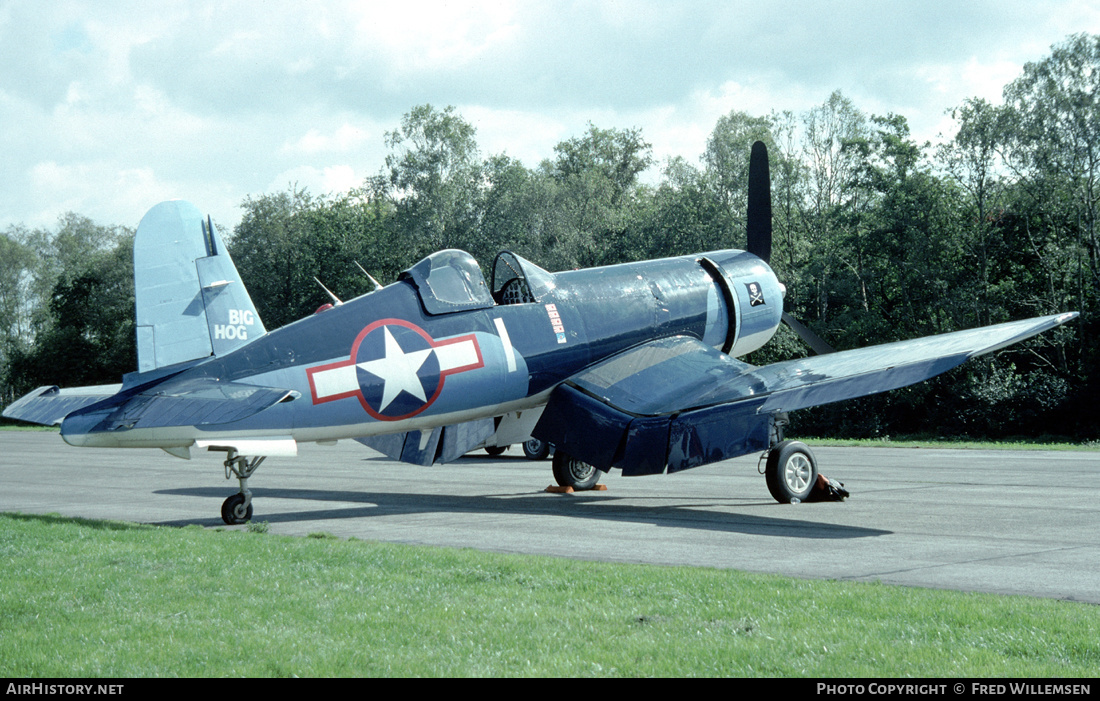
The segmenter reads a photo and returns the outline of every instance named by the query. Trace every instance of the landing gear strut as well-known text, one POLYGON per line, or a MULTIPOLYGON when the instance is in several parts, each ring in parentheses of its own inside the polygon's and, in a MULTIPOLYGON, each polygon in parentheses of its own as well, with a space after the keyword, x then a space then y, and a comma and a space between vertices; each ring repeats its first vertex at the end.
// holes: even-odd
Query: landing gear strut
POLYGON ((230 473, 238 478, 240 486, 240 492, 230 496, 223 503, 221 510, 221 515, 224 522, 229 525, 239 525, 250 521, 253 515, 252 496, 247 484, 248 480, 264 460, 266 456, 261 456, 250 458, 238 455, 233 447, 225 448, 211 446, 209 450, 223 450, 227 452, 227 457, 224 463, 226 479, 230 479, 230 473))

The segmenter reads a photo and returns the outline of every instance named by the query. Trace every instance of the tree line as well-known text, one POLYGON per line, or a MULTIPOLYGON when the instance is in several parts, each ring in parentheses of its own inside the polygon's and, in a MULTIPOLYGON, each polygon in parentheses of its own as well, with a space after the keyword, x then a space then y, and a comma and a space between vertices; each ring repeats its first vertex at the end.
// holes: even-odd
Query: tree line
MULTIPOLYGON (((313 277, 345 300, 374 288, 359 266, 386 283, 426 254, 444 248, 465 248, 487 267, 499 250, 509 249, 552 271, 744 246, 748 155, 756 139, 769 145, 775 231, 771 264, 788 289, 787 309, 839 350, 1070 310, 1082 312, 1073 323, 916 386, 868 398, 799 412, 792 418, 796 432, 852 436, 927 434, 989 437, 1057 435, 1096 440, 1100 419, 1090 410, 1098 388, 1100 252, 1097 229, 1100 184, 1100 36, 1071 35, 1004 88, 1002 105, 969 98, 950 112, 958 131, 938 146, 914 142, 905 116, 867 114, 839 91, 805 113, 779 112, 760 117, 736 111, 719 118, 698 161, 676 157, 663 163, 657 184, 642 181, 641 176, 657 164, 642 130, 595 126, 554 146, 553 155, 532 168, 504 154, 482 155, 474 128, 452 107, 415 106, 384 138, 389 153, 380 172, 349 193, 319 196, 297 187, 244 199, 242 221, 230 232, 228 246, 266 326, 273 329, 309 313, 328 299, 313 277)), ((110 383, 134 368, 131 230, 67 214, 53 231, 9 227, 0 238, 0 385, 3 403, 37 385, 110 383)), ((794 336, 782 328, 773 342, 747 360, 759 364, 808 353, 794 336)))

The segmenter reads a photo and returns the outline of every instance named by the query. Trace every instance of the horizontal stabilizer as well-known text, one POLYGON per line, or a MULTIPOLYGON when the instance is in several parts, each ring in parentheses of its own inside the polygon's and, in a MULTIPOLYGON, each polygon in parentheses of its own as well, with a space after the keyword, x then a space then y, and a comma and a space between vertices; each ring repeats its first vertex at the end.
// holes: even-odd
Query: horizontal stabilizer
POLYGON ((1072 320, 1077 313, 1069 313, 793 360, 758 368, 736 360, 691 337, 658 339, 596 364, 555 389, 532 435, 602 469, 621 467, 627 475, 679 470, 768 448, 771 415, 869 395, 921 382, 947 371, 976 356, 992 352, 1072 320))
POLYGON ((188 426, 201 426, 208 427, 229 424, 252 416, 279 403, 295 398, 298 394, 291 390, 220 381, 212 378, 199 378, 180 380, 170 380, 157 384, 146 390, 88 406, 70 414, 62 425, 62 436, 125 430, 188 426))
POLYGON ((22 397, 4 409, 2 417, 44 425, 59 425, 69 413, 113 396, 121 389, 121 384, 61 389, 56 386, 43 386, 22 397))

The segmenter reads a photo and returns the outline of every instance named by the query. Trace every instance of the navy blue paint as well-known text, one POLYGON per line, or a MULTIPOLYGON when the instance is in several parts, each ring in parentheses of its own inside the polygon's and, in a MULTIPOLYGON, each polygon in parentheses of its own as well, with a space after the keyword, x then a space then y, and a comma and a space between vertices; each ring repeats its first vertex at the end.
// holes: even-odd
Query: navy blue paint
POLYGON ((721 405, 682 414, 671 421, 669 436, 668 472, 673 472, 698 466, 763 450, 769 448, 770 415, 757 413, 764 400, 760 399, 731 404, 721 405))
POLYGON ((550 441, 574 457, 607 472, 614 464, 616 456, 632 417, 568 384, 562 384, 553 391, 549 401, 532 435, 537 439, 550 441))

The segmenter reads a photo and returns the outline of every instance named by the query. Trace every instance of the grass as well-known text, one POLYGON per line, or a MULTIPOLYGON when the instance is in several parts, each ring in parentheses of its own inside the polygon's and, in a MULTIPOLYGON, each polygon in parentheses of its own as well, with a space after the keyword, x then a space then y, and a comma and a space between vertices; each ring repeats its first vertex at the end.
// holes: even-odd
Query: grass
POLYGON ((177 529, 52 516, 4 514, 0 524, 0 677, 433 676, 533 676, 1092 677, 1100 667, 1100 607, 1071 602, 902 588, 883 585, 800 580, 711 569, 610 564, 337 539, 322 533, 298 539, 254 530, 177 529))

